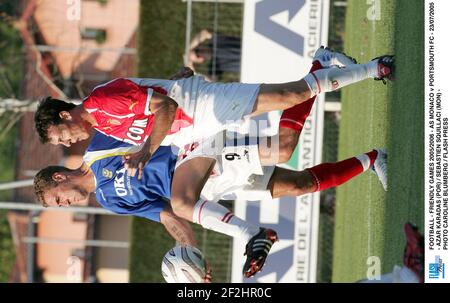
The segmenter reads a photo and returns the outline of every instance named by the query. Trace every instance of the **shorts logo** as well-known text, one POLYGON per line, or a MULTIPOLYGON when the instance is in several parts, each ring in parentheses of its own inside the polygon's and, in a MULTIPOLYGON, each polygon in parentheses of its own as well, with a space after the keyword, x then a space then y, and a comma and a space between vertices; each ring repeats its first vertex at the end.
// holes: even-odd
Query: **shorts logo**
POLYGON ((102 176, 104 176, 106 178, 110 179, 114 176, 113 175, 112 171, 111 171, 107 169, 103 168, 102 171, 102 176))
POLYGON ((234 111, 239 105, 239 103, 233 102, 231 106, 231 110, 234 111))

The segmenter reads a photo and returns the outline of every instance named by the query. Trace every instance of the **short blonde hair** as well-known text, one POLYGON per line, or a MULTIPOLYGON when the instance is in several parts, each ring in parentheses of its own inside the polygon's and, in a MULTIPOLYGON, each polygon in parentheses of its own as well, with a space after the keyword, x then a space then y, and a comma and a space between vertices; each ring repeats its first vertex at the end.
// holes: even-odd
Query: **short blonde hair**
POLYGON ((58 184, 52 177, 55 172, 70 172, 71 170, 65 167, 61 166, 48 166, 37 173, 34 178, 34 187, 35 193, 37 197, 38 202, 46 208, 47 205, 44 199, 44 195, 46 191, 57 186, 58 184))

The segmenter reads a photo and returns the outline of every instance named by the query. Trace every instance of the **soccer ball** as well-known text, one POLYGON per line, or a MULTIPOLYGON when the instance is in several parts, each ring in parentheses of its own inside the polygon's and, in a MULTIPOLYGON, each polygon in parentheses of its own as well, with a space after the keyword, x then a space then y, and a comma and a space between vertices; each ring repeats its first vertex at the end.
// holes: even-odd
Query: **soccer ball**
POLYGON ((206 274, 206 261, 201 251, 195 247, 182 245, 178 245, 169 250, 164 256, 161 267, 163 278, 169 283, 202 283, 206 274))

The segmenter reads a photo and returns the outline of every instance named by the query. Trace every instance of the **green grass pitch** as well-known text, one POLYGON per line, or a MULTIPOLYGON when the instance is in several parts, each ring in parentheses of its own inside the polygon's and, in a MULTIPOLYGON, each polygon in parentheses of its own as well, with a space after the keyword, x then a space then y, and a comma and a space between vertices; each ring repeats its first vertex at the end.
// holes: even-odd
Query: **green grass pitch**
POLYGON ((370 256, 377 256, 381 262, 381 273, 391 272, 394 265, 401 265, 405 240, 402 228, 404 223, 408 221, 415 222, 423 232, 423 172, 424 139, 423 58, 423 14, 424 10, 422 1, 408 1, 380 0, 380 20, 369 21, 366 14, 370 8, 366 1, 352 0, 348 2, 346 20, 345 51, 363 63, 381 54, 396 54, 396 81, 385 86, 381 82, 367 81, 343 89, 342 100, 342 118, 339 142, 339 159, 347 158, 370 150, 374 147, 386 147, 388 152, 389 191, 385 193, 374 174, 365 173, 339 188, 337 192, 336 220, 333 259, 333 282, 353 282, 366 277, 368 269, 367 261, 370 256))

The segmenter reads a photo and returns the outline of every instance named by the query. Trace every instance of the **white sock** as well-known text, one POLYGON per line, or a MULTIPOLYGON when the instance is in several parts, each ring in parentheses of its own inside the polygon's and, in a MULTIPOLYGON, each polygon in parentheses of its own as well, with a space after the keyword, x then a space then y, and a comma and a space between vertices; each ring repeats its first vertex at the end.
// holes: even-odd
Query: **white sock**
POLYGON ((194 207, 193 216, 193 222, 207 229, 215 231, 232 237, 241 239, 247 242, 255 235, 259 232, 259 227, 251 224, 237 217, 230 211, 220 204, 203 200, 199 200, 194 207))
POLYGON ((378 76, 378 64, 376 59, 375 61, 371 61, 366 64, 355 64, 342 68, 336 67, 332 67, 318 70, 305 76, 304 80, 306 81, 311 91, 311 97, 320 93, 333 91, 348 85, 370 78, 374 78, 378 76))

